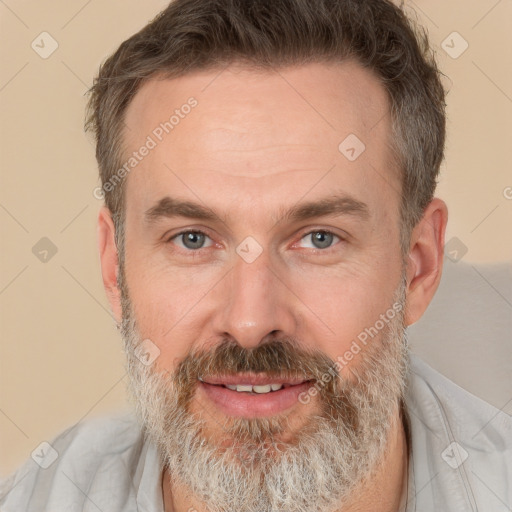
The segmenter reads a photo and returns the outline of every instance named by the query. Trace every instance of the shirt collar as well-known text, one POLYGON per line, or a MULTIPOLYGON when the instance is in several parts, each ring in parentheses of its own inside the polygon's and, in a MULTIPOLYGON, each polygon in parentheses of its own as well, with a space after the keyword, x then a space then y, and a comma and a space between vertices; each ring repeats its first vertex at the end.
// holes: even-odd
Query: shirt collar
POLYGON ((138 512, 164 512, 164 506, 162 484, 164 465, 156 447, 157 446, 145 437, 145 440, 134 479, 135 488, 138 489, 136 500, 138 512))

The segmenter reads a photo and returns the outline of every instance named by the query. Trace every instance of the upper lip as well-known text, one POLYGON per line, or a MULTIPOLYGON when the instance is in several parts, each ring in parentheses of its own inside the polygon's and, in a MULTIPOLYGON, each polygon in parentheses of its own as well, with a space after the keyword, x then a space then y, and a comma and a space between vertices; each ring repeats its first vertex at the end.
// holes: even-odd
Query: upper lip
POLYGON ((281 384, 297 385, 307 381, 310 379, 298 377, 284 377, 249 374, 236 374, 238 375, 220 376, 212 376, 202 377, 201 379, 204 383, 216 385, 254 385, 281 384))

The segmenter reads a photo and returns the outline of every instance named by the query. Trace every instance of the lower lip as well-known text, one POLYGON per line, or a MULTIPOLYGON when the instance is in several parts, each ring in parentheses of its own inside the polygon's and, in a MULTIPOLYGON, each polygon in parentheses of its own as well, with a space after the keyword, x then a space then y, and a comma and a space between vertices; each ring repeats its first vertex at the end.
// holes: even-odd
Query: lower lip
POLYGON ((271 416, 284 412, 298 402, 298 398, 300 394, 307 391, 312 385, 311 381, 263 394, 253 394, 231 390, 222 386, 199 382, 199 388, 202 389, 209 399, 226 415, 249 418, 271 416))

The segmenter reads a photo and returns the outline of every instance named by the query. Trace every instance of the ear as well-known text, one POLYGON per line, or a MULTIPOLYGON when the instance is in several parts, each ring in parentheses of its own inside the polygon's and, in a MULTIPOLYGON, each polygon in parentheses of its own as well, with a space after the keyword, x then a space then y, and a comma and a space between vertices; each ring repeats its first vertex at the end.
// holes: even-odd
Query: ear
POLYGON ((121 307, 121 295, 118 287, 117 278, 119 270, 119 264, 118 253, 115 241, 115 229, 110 211, 107 207, 102 207, 99 214, 97 227, 98 245, 103 283, 110 305, 116 321, 119 324, 122 318, 121 307))
POLYGON ((427 308, 433 297, 441 280, 444 250, 445 231, 448 217, 447 205, 440 198, 434 198, 426 208, 422 218, 412 231, 407 266, 407 303, 405 317, 405 322, 407 326, 412 324, 419 320, 427 308))

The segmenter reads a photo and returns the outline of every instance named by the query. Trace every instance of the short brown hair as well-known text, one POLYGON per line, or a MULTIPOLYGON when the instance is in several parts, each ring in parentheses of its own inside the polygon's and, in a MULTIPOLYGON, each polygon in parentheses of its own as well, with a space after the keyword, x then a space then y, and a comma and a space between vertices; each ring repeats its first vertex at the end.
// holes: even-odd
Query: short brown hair
MULTIPOLYGON (((421 218, 424 210, 433 197, 444 150, 445 130, 445 97, 438 70, 424 31, 417 28, 401 9, 388 0, 176 0, 140 31, 122 43, 118 50, 103 63, 90 91, 86 127, 93 130, 96 141, 96 155, 103 187, 111 179, 122 164, 124 115, 129 104, 143 83, 157 75, 174 78, 192 71, 223 67, 235 62, 266 69, 316 62, 333 62, 353 58, 366 68, 371 69, 387 91, 390 99, 394 149, 402 171, 401 236, 402 251, 408 251, 410 231, 421 218)), ((124 210, 124 187, 120 186, 104 192, 105 203, 112 213, 116 227, 116 238, 122 241, 124 210)))

